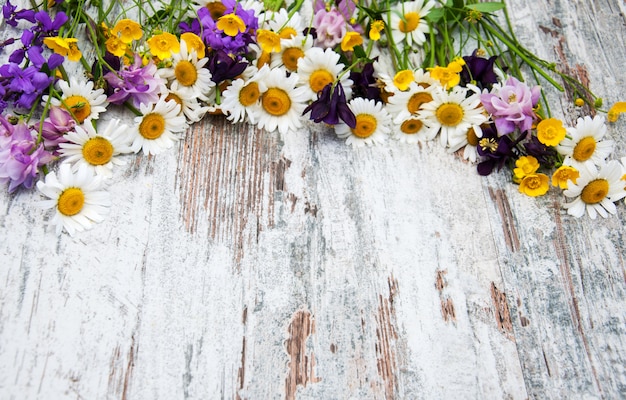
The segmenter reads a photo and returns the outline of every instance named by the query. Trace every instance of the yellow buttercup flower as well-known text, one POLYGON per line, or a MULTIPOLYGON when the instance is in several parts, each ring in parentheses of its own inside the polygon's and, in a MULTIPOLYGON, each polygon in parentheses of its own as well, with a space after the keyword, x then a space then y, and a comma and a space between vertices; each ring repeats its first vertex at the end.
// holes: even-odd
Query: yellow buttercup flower
POLYGON ((280 52, 281 49, 280 36, 276 33, 272 31, 261 29, 257 30, 257 41, 264 53, 280 52))
POLYGON ((171 53, 174 52, 176 53, 180 51, 180 44, 176 36, 168 32, 164 32, 153 36, 147 41, 149 48, 152 55, 157 57, 162 60, 166 59, 171 57, 171 53))
POLYGON ((82 54, 77 45, 78 40, 75 38, 65 38, 56 36, 58 37, 48 37, 44 38, 44 44, 56 53, 65 57, 67 57, 71 61, 78 61, 82 58, 82 54))
POLYGON ((105 41, 105 45, 108 52, 118 57, 124 56, 129 48, 128 44, 123 42, 116 36, 111 36, 105 41))
POLYGON ((460 72, 462 71, 462 67, 465 63, 462 58, 457 59, 449 63, 447 67, 436 66, 433 68, 429 68, 430 74, 431 77, 439 81, 441 85, 449 89, 459 84, 460 82, 460 72))
POLYGON ((132 20, 128 19, 123 19, 118 21, 111 31, 114 35, 118 36, 121 41, 126 44, 130 44, 132 41, 137 40, 141 38, 143 34, 140 24, 132 20))
POLYGON ((221 30, 227 35, 233 37, 237 35, 241 32, 246 32, 246 26, 242 19, 238 16, 233 13, 221 16, 216 23, 216 27, 221 30))
POLYGON ((381 36, 381 32, 384 28, 384 22, 381 20, 377 20, 373 22, 372 22, 370 26, 369 37, 372 40, 377 41, 379 40, 381 36))
POLYGON ((565 138, 566 134, 566 130, 561 121, 557 119, 553 118, 549 118, 541 121, 537 126, 537 137, 539 141, 543 144, 547 146, 556 146, 565 138))
POLYGON ((414 74, 412 70, 401 70, 394 76, 393 81, 394 85, 401 91, 406 91, 409 87, 412 82, 414 82, 414 74))
POLYGON ((514 176, 513 181, 518 182, 527 176, 535 173, 539 169, 540 165, 538 161, 535 157, 531 156, 523 156, 516 160, 514 171, 514 176))
POLYGON ((519 191, 529 196, 534 197, 541 196, 547 193, 549 186, 549 179, 547 175, 539 173, 541 174, 530 174, 523 178, 521 182, 519 187, 519 191))
POLYGON ((609 122, 616 122, 618 119, 620 114, 626 112, 626 102, 617 102, 612 106, 608 112, 607 118, 609 122))
POLYGON ((552 177, 552 186, 557 186, 562 189, 568 189, 568 181, 571 180, 575 184, 580 175, 579 171, 571 166, 563 165, 557 169, 554 173, 552 177))
POLYGON ((341 42, 341 47, 342 51, 353 51, 354 47, 363 44, 363 37, 357 32, 351 31, 347 32, 341 42))
POLYGON ((204 43, 200 37, 195 34, 191 32, 186 32, 181 34, 181 38, 187 45, 188 51, 190 52, 195 49, 198 59, 201 59, 205 57, 205 51, 206 47, 204 43))

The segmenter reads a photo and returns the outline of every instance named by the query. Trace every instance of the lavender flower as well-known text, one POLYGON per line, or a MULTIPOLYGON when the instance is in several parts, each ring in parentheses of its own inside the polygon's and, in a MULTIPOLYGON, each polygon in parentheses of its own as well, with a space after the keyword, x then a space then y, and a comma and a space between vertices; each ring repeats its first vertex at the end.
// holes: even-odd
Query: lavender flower
POLYGON ((117 74, 113 72, 109 72, 103 77, 113 89, 113 94, 109 96, 108 101, 115 104, 122 104, 127 100, 131 99, 135 107, 139 107, 141 103, 149 104, 158 102, 160 93, 165 92, 165 80, 158 75, 156 65, 151 62, 145 66, 142 66, 141 58, 136 54, 134 63, 123 67, 117 74))
POLYGON ((76 124, 75 120, 68 111, 61 107, 51 106, 48 117, 44 121, 42 127, 42 136, 44 140, 44 145, 46 148, 55 147, 60 143, 67 142, 67 140, 64 136, 64 134, 72 130, 76 124))
POLYGON ((351 128, 356 127, 356 118, 354 114, 348 106, 344 90, 340 82, 334 86, 331 84, 326 85, 318 95, 318 99, 314 101, 304 109, 303 115, 310 111, 311 112, 310 119, 317 123, 324 122, 330 125, 334 125, 338 124, 340 119, 351 128))
POLYGON ((13 192, 21 185, 27 188, 32 188, 38 173, 38 168, 53 160, 52 154, 45 150, 42 143, 37 144, 36 134, 23 122, 13 126, 0 116, 0 183, 4 184, 9 183, 9 192, 13 192))
POLYGON ((509 77, 505 84, 490 93, 482 94, 480 98, 484 107, 492 116, 495 120, 497 130, 500 135, 507 135, 514 131, 516 127, 523 133, 531 129, 532 123, 535 118, 535 114, 533 109, 537 104, 541 89, 538 85, 531 89, 525 84, 513 77, 509 77))
POLYGON ((340 43, 347 31, 347 25, 346 20, 342 14, 334 7, 328 12, 324 7, 316 12, 313 21, 313 25, 317 33, 316 46, 324 48, 331 48, 340 43))
POLYGON ((17 63, 9 63, 4 65, 0 66, 0 85, 3 85, 6 91, 4 98, 13 101, 15 106, 19 108, 30 108, 46 89, 54 80, 33 65, 23 69, 17 63))

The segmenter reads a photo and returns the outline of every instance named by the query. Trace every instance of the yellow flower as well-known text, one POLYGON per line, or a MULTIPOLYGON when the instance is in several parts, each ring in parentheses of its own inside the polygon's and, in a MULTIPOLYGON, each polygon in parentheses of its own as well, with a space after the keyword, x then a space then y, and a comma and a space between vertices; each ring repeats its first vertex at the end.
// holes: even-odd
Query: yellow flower
POLYGON ((462 67, 465 63, 462 58, 457 59, 449 63, 447 67, 443 67, 437 66, 433 68, 429 68, 430 73, 431 77, 435 79, 440 81, 441 85, 449 89, 459 84, 460 82, 460 72, 462 71, 462 67))
POLYGON ((75 38, 63 38, 58 36, 56 37, 48 37, 44 38, 44 44, 52 50, 57 54, 67 57, 71 61, 78 61, 82 58, 82 54, 77 45, 78 40, 75 38))
POLYGON ((560 189, 568 189, 568 180, 570 180, 575 184, 580 175, 578 170, 570 166, 563 165, 557 169, 554 173, 552 177, 552 186, 559 186, 560 189))
POLYGON ((384 22, 381 20, 377 20, 373 22, 372 22, 370 26, 369 37, 371 40, 378 41, 381 37, 380 33, 384 28, 384 22))
POLYGON ((147 41, 150 51, 153 56, 157 57, 162 60, 166 59, 171 57, 171 53, 174 52, 176 53, 180 51, 180 45, 176 36, 168 32, 164 32, 153 36, 147 41))
POLYGON ((607 118, 609 122, 615 122, 619 119, 619 114, 626 112, 626 102, 617 102, 612 106, 608 112, 607 118))
POLYGON ((123 42, 116 36, 111 36, 105 41, 105 45, 108 52, 118 57, 124 56, 129 48, 128 44, 123 42))
POLYGON ((351 31, 347 32, 341 42, 341 47, 342 51, 353 51, 355 46, 363 44, 363 39, 358 32, 351 31))
POLYGON ((191 32, 186 32, 181 34, 181 38, 187 45, 188 51, 195 50, 197 55, 198 59, 204 59, 206 46, 200 37, 195 34, 191 32))
POLYGON ((406 91, 409 87, 412 82, 414 82, 414 75, 413 71, 409 70, 401 70, 394 76, 393 83, 398 89, 402 91, 406 91))
POLYGON ((272 31, 261 29, 257 30, 257 41, 264 53, 280 52, 281 49, 280 36, 276 33, 272 31))
POLYGON ((224 15, 217 20, 216 27, 221 30, 227 35, 233 37, 237 35, 241 32, 245 32, 246 28, 245 24, 242 19, 238 16, 232 13, 230 14, 224 15))
POLYGON ((113 35, 118 36, 121 41, 126 44, 130 44, 133 40, 137 40, 141 38, 143 34, 140 24, 132 20, 128 19, 122 19, 113 27, 111 31, 113 35))
POLYGON ((554 118, 549 118, 541 121, 537 126, 537 137, 539 141, 543 144, 547 146, 556 146, 565 138, 566 134, 566 130, 563 126, 562 121, 554 118))
POLYGON ((514 172, 514 176, 513 181, 518 182, 528 175, 532 175, 539 169, 540 165, 538 161, 535 157, 531 156, 523 156, 516 160, 516 167, 513 172, 514 172))
POLYGON ((581 107, 585 104, 584 100, 581 98, 576 98, 574 103, 575 103, 576 106, 581 107))
POLYGON ((528 175, 522 179, 519 187, 519 191, 529 196, 534 197, 541 196, 547 193, 549 186, 549 179, 547 175, 539 173, 541 174, 534 174, 528 175))

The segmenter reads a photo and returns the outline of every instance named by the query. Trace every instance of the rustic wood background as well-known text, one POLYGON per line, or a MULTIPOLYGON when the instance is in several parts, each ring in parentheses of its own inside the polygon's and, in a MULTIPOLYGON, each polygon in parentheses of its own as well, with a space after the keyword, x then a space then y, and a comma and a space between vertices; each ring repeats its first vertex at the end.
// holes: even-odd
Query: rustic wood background
MULTIPOLYGON (((480 399, 613 399, 626 398, 626 271, 624 258, 626 206, 620 202, 617 217, 597 220, 571 218, 560 206, 563 198, 555 192, 536 200, 520 194, 504 173, 481 179, 473 167, 433 144, 419 147, 393 143, 377 148, 351 149, 323 128, 312 125, 289 135, 266 133, 213 116, 193 126, 177 147, 157 157, 129 156, 111 188, 115 205, 107 221, 74 238, 44 229, 45 213, 33 206, 37 192, 0 193, 0 398, 5 399, 480 399)), ((510 0, 509 5, 519 39, 538 54, 579 75, 609 105, 626 97, 626 2, 622 0, 510 0)), ((571 96, 548 90, 554 114, 571 124, 585 111, 574 107, 571 96)), ((608 130, 618 144, 615 157, 626 155, 626 119, 622 119, 608 130)))

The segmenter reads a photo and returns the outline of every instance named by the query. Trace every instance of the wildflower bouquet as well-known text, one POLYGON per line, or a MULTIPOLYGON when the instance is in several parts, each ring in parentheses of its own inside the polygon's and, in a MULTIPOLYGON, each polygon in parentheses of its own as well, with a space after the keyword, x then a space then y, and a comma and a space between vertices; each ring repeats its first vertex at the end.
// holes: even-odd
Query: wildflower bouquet
MULTIPOLYGON (((551 185, 560 188, 567 199, 562 205, 575 217, 615 214, 615 202, 625 197, 626 161, 607 161, 613 149, 603 117, 596 114, 602 102, 582 84, 525 49, 513 34, 504 1, 481 3, 476 0, 298 1, 284 4, 282 0, 193 0, 174 5, 74 0, 53 0, 21 8, 7 0, 2 9, 5 32, 0 47, 9 58, 0 68, 0 183, 8 184, 8 192, 36 187, 46 199, 38 204, 53 211, 50 224, 73 235, 104 219, 111 203, 107 190, 114 169, 124 164, 124 158, 133 153, 160 154, 182 139, 187 128, 209 113, 222 115, 233 123, 247 123, 269 132, 294 135, 308 120, 329 125, 338 138, 353 146, 380 145, 390 138, 409 144, 432 141, 474 163, 480 176, 505 168, 521 192, 533 197, 546 194, 551 185), (572 128, 552 117, 539 81, 561 91, 563 82, 591 115, 582 116, 572 128), (110 109, 135 115, 130 126, 108 116, 110 109), (538 85, 526 84, 526 72, 538 85)), ((607 114, 610 122, 626 109, 626 103, 617 103, 607 114)))

